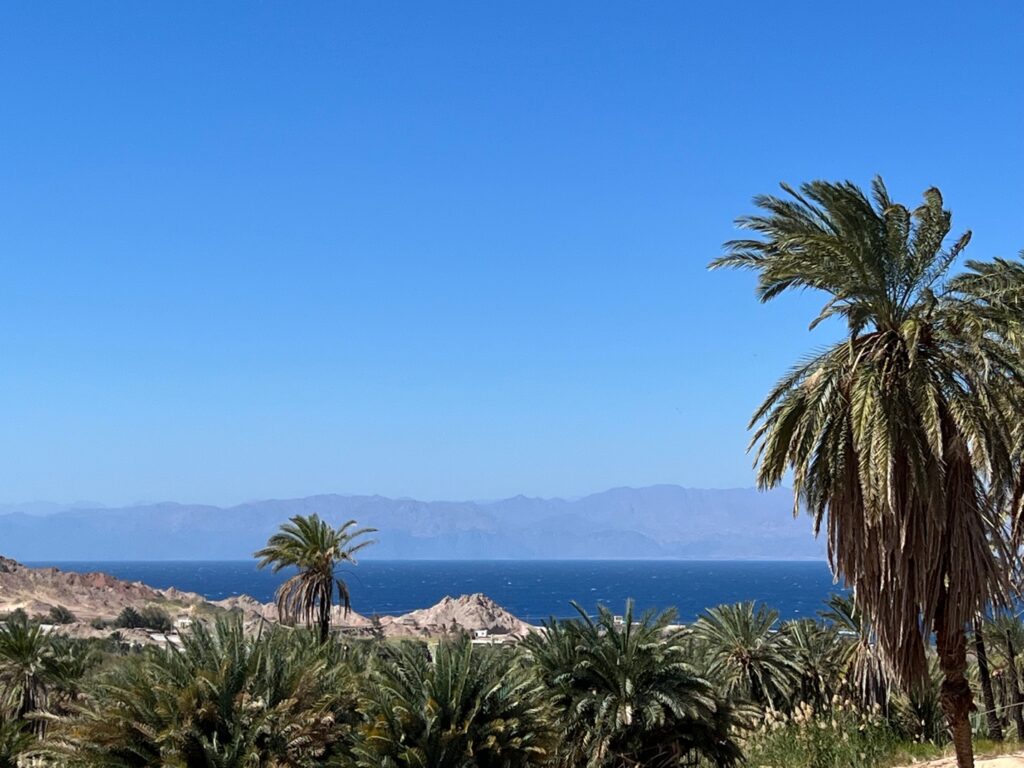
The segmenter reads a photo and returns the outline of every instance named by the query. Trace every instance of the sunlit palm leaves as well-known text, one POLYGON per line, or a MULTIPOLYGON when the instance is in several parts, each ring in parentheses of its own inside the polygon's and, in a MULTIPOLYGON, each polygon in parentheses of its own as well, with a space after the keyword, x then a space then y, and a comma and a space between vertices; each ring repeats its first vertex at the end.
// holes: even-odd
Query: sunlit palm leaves
POLYGON ((582 619, 570 622, 548 622, 543 635, 531 637, 526 645, 548 689, 553 692, 564 735, 562 759, 568 764, 600 768, 622 768, 639 765, 657 768, 679 765, 686 756, 699 756, 714 765, 732 765, 741 757, 736 741, 737 713, 731 702, 695 671, 689 656, 689 645, 678 628, 670 628, 674 613, 634 615, 630 602, 620 624, 604 606, 594 620, 577 607, 582 619))
POLYGON ((356 529, 356 521, 350 520, 336 529, 315 514, 308 516, 295 516, 268 540, 267 546, 255 553, 260 568, 271 566, 274 573, 290 566, 299 571, 280 586, 277 592, 278 612, 284 620, 294 622, 302 619, 308 626, 317 626, 321 642, 326 641, 330 630, 331 609, 335 602, 335 593, 346 614, 350 608, 350 594, 346 583, 338 574, 338 567, 343 563, 355 563, 355 554, 375 542, 367 539, 355 541, 375 531, 371 528, 356 529))
POLYGON ((796 656, 791 650, 786 635, 779 631, 777 611, 752 602, 716 606, 702 614, 693 626, 693 633, 706 660, 708 674, 723 687, 727 695, 740 695, 756 703, 772 708, 784 707, 799 680, 800 671, 796 656))
POLYGON ((368 768, 524 768, 548 764, 555 743, 545 693, 536 679, 530 675, 514 652, 502 648, 474 647, 465 639, 440 643, 431 661, 425 646, 410 642, 383 653, 371 670, 361 708, 366 717, 358 750, 359 765, 368 768))

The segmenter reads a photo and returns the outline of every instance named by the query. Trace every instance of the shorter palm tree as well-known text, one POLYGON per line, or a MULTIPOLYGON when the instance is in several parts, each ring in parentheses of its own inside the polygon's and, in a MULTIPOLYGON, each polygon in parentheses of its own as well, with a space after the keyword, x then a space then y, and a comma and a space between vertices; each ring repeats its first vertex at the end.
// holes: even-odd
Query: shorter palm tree
POLYGON ((350 594, 346 583, 338 574, 338 567, 344 563, 356 564, 355 554, 376 541, 372 540, 354 541, 376 531, 373 527, 356 529, 357 522, 351 519, 335 529, 315 514, 307 516, 296 515, 268 540, 267 546, 255 553, 259 568, 270 566, 275 573, 291 566, 299 571, 277 589, 277 607, 282 620, 293 623, 302 618, 308 626, 317 625, 321 642, 328 640, 335 594, 347 615, 351 606, 350 594))
POLYGON ((51 681, 51 666, 54 659, 54 648, 50 638, 40 625, 23 620, 12 620, 0 627, 0 693, 5 699, 0 705, 9 710, 16 720, 22 720, 33 713, 45 709, 51 681))
POLYGON ((939 744, 946 743, 948 735, 947 725, 941 704, 941 688, 943 677, 936 655, 929 654, 927 658, 928 674, 925 680, 907 690, 897 689, 890 707, 890 720, 901 737, 920 743, 929 742, 939 744))
POLYGON ((844 685, 846 694, 866 709, 877 705, 885 710, 896 687, 895 676, 891 673, 878 645, 871 624, 857 608, 852 595, 833 594, 826 602, 826 606, 818 615, 840 635, 844 685))
POLYGON ((799 667, 788 646, 787 636, 778 630, 778 612, 750 601, 711 608, 699 617, 693 626, 693 634, 705 656, 708 675, 721 686, 727 696, 742 696, 759 705, 774 709, 784 706, 799 680, 799 667))
POLYGON ((501 648, 475 647, 465 637, 441 642, 432 661, 424 646, 410 641, 392 649, 384 647, 372 667, 361 705, 365 719, 356 750, 358 765, 368 768, 523 768, 548 764, 554 740, 545 692, 537 680, 529 673, 516 653, 501 648))
POLYGON ((695 671, 690 656, 690 645, 682 630, 673 626, 675 612, 635 614, 630 600, 621 623, 603 605, 594 620, 575 604, 580 620, 563 622, 553 620, 545 624, 544 632, 526 639, 526 646, 547 689, 551 691, 564 735, 560 764, 587 766, 591 768, 624 768, 641 765, 653 768, 677 766, 686 758, 701 758, 716 766, 732 766, 742 758, 735 734, 740 721, 736 708, 695 671))
POLYGON ((804 702, 818 710, 830 706, 833 699, 842 688, 845 657, 845 644, 834 628, 823 625, 809 618, 786 622, 781 631, 787 638, 790 651, 797 664, 798 673, 793 692, 793 699, 804 702))

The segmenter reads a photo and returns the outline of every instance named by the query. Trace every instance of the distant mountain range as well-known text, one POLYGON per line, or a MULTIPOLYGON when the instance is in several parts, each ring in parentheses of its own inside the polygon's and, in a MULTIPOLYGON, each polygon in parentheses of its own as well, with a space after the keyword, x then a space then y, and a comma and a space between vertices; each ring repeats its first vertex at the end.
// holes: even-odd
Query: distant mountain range
POLYGON ((334 524, 352 518, 379 529, 378 544, 365 552, 366 559, 574 559, 578 558, 805 559, 824 557, 824 542, 813 539, 807 517, 792 517, 792 492, 784 488, 762 493, 752 489, 688 489, 670 484, 639 488, 618 488, 573 500, 517 497, 491 502, 429 502, 373 496, 320 495, 300 499, 253 502, 226 508, 165 503, 116 508, 51 508, 37 504, 21 511, 15 504, 0 508, 0 553, 23 561, 192 559, 215 560, 248 558, 282 522, 294 515, 316 512, 334 524))

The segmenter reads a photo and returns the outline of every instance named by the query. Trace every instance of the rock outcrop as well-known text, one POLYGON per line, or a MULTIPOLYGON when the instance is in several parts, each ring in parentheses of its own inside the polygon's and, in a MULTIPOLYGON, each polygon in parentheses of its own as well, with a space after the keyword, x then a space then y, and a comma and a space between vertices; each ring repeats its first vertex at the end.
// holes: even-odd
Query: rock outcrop
POLYGON ((138 582, 127 582, 104 573, 95 572, 91 573, 64 572, 56 568, 30 568, 10 559, 0 557, 0 615, 21 609, 31 616, 45 616, 52 607, 61 606, 71 611, 79 621, 86 622, 92 619, 112 619, 126 607, 138 609, 156 605, 165 609, 172 616, 207 603, 201 595, 174 590, 159 590, 138 582))
POLYGON ((488 637, 505 636, 518 639, 526 636, 533 629, 482 593, 454 597, 447 596, 430 608, 417 610, 401 616, 381 618, 381 624, 386 636, 437 636, 456 631, 476 633, 485 631, 488 637))

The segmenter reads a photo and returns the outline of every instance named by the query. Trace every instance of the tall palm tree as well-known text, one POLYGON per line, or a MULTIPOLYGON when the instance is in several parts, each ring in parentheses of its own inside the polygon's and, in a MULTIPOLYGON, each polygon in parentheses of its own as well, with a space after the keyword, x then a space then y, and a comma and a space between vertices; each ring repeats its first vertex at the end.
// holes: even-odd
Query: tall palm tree
POLYGON ((370 682, 365 687, 361 709, 365 717, 356 751, 359 765, 368 768, 527 768, 548 764, 554 741, 544 690, 523 666, 521 658, 503 648, 474 647, 465 637, 441 642, 432 661, 424 646, 410 641, 396 648, 381 647, 381 655, 371 667, 370 682))
POLYGON ((675 612, 635 614, 629 600, 621 623, 602 605, 595 620, 574 604, 581 617, 575 621, 549 621, 542 634, 533 634, 524 643, 556 707, 564 736, 559 764, 597 768, 624 768, 641 765, 656 768, 680 765, 683 758, 698 757, 715 766, 732 766, 741 760, 735 732, 740 718, 734 705, 716 692, 713 685, 697 673, 690 657, 690 647, 682 631, 671 626, 675 619, 675 612))
POLYGON ((707 674, 721 685, 728 696, 740 695, 755 703, 774 709, 784 707, 799 681, 799 669, 795 654, 791 653, 786 635, 779 631, 777 610, 750 601, 719 606, 706 610, 693 625, 693 633, 707 661, 707 674))
MULTIPOLYGON (((904 684, 922 683, 928 678, 925 649, 933 631, 943 679, 941 698, 961 768, 974 765, 969 716, 973 703, 966 672, 966 624, 992 602, 1003 603, 1009 586, 996 552, 1004 538, 1001 523, 987 502, 986 485, 1004 483, 1013 473, 1010 403, 1019 406, 1024 367, 1008 337, 972 320, 983 310, 969 285, 943 281, 971 238, 969 232, 947 245, 952 220, 937 189, 926 190, 923 203, 914 210, 893 202, 879 177, 872 184, 873 199, 852 183, 809 182, 797 190, 783 184, 785 195, 754 198, 762 212, 737 221, 756 236, 732 241, 711 267, 739 267, 759 273, 758 296, 764 302, 790 290, 813 289, 828 298, 811 328, 832 317, 846 321, 846 337, 801 362, 778 383, 752 418, 760 487, 776 487, 792 471, 796 511, 803 505, 813 517, 815 533, 825 527, 831 565, 855 591, 857 603, 874 627, 880 645, 904 684)), ((996 310, 984 319, 999 324, 1002 318, 996 310)))
POLYGON ((351 519, 336 529, 315 514, 308 516, 296 515, 269 539, 266 547, 255 553, 259 568, 271 566, 274 573, 288 567, 298 568, 298 572, 277 589, 278 611, 283 620, 294 622, 302 618, 308 626, 317 625, 321 642, 328 640, 335 593, 347 615, 351 605, 350 595, 347 585, 337 572, 342 563, 356 564, 355 554, 376 541, 372 540, 354 541, 376 531, 373 527, 356 529, 357 522, 351 519))

